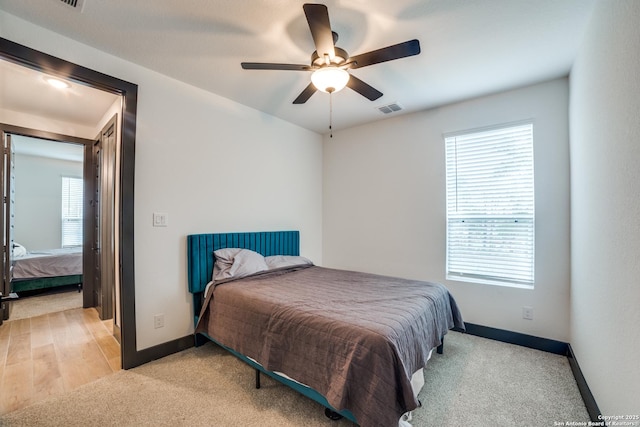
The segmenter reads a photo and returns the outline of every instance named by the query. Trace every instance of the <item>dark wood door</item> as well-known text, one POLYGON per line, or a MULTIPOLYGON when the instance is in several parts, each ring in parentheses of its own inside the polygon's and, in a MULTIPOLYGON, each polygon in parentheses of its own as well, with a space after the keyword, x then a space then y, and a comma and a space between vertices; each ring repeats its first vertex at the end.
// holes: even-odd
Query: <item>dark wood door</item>
MULTIPOLYGON (((15 174, 14 151, 11 142, 11 135, 3 132, 2 151, 2 158, 0 161, 0 192, 2 204, 0 216, 0 225, 3 229, 2 246, 2 285, 0 288, 3 296, 8 296, 11 291, 11 272, 13 249, 14 214, 15 198, 15 193, 14 184, 15 174)), ((9 302, 2 302, 0 313, 1 317, 0 322, 9 318, 9 302)))
POLYGON ((115 215, 116 161, 116 116, 114 116, 102 130, 94 147, 94 157, 93 162, 95 170, 95 184, 93 205, 95 222, 93 239, 94 255, 94 299, 96 308, 102 320, 114 318, 116 275, 116 241, 115 236, 116 232, 115 215))
POLYGON ((93 279, 93 303, 99 314, 100 318, 103 318, 102 289, 101 260, 101 243, 102 238, 101 211, 102 206, 101 199, 101 185, 102 143, 100 137, 93 146, 93 157, 94 173, 93 177, 94 181, 94 189, 92 202, 94 221, 94 225, 92 243, 93 271, 91 272, 93 279))

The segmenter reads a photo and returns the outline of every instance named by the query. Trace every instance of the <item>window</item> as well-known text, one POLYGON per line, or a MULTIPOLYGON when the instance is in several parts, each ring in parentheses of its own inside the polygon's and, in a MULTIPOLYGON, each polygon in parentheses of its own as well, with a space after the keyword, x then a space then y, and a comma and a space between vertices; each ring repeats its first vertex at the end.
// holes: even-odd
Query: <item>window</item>
POLYGON ((62 247, 81 246, 83 238, 82 227, 83 221, 83 211, 82 207, 83 201, 83 180, 80 178, 62 176, 62 247))
POLYGON ((534 182, 533 159, 533 123, 527 123, 445 136, 447 185, 447 279, 530 288, 534 285, 534 182))

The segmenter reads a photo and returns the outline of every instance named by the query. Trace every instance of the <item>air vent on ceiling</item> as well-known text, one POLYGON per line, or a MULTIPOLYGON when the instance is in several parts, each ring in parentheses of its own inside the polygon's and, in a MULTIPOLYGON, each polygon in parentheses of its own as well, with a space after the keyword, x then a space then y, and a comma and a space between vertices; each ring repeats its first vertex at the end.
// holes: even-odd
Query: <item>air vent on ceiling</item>
POLYGON ((395 102, 390 104, 377 107, 376 108, 381 112, 385 114, 388 114, 402 110, 403 108, 399 103, 395 102))
POLYGON ((81 13, 84 7, 85 1, 86 0, 58 0, 61 2, 75 9, 76 11, 81 13))

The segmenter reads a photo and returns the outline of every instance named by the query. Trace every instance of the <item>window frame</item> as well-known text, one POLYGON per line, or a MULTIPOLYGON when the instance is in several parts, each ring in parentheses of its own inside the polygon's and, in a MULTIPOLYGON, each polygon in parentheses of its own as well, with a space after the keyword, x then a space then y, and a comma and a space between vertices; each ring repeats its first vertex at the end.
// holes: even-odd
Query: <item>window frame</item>
MULTIPOLYGON (((445 172, 446 186, 445 190, 446 228, 446 250, 445 271, 446 279, 449 280, 510 287, 528 289, 534 289, 535 283, 535 242, 536 238, 535 225, 535 122, 530 119, 515 122, 511 122, 443 134, 443 139, 445 147, 445 172), (516 128, 524 126, 530 126, 530 134, 528 148, 526 169, 531 170, 526 179, 530 181, 530 187, 527 187, 526 197, 530 202, 531 211, 505 214, 471 212, 451 212, 451 164, 449 143, 452 138, 477 136, 485 133, 516 128), (452 271, 450 263, 452 233, 451 228, 454 220, 465 222, 465 218, 468 220, 484 222, 485 228, 490 229, 484 233, 489 233, 503 227, 502 232, 510 224, 516 228, 523 229, 528 228, 527 252, 530 269, 528 279, 522 280, 505 275, 495 276, 457 271, 452 271), (495 228, 491 229, 492 220, 495 228), (497 225, 502 221, 504 225, 497 225)), ((458 146, 456 144, 455 149, 456 157, 453 161, 455 170, 454 174, 457 179, 460 166, 457 157, 458 146)), ((457 210, 457 198, 459 194, 456 181, 454 194, 457 210)), ((472 225, 467 225, 467 234, 470 235, 472 225)), ((485 245, 495 240, 491 239, 483 241, 485 245)), ((476 254, 481 254, 483 250, 477 250, 476 254)), ((494 204, 489 210, 496 209, 494 204)), ((501 248, 495 252, 500 252, 501 248)), ((500 257, 496 256, 492 260, 500 257)))
POLYGON ((61 248, 66 248, 83 247, 83 208, 84 186, 84 179, 80 177, 68 175, 61 175, 61 182, 61 248), (76 201, 79 208, 79 215, 66 215, 65 204, 69 204, 72 197, 78 197, 78 193, 69 194, 65 198, 65 181, 68 180, 79 181, 79 201, 76 201), (66 244, 65 237, 70 233, 65 233, 65 224, 69 224, 71 223, 79 223, 79 235, 75 233, 76 237, 78 237, 73 241, 80 242, 76 244, 66 244))

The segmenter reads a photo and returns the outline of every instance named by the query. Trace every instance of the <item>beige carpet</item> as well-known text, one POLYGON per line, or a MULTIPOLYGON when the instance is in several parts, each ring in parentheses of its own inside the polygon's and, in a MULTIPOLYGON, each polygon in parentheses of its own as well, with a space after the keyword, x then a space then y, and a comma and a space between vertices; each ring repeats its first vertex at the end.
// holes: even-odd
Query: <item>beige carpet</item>
POLYGON ((82 293, 74 289, 69 291, 44 294, 24 297, 14 301, 11 303, 10 320, 15 320, 33 317, 45 314, 62 311, 75 308, 81 308, 83 304, 82 297, 82 293))
MULTIPOLYGON (((263 387, 257 391, 254 387, 254 371, 228 353, 210 343, 202 347, 190 349, 127 371, 121 371, 62 396, 38 403, 0 418, 0 426, 197 426, 353 426, 346 420, 334 422, 325 418, 321 406, 263 375, 263 387)), ((520 426, 553 425, 554 421, 588 421, 588 416, 565 357, 452 332, 446 338, 444 355, 434 355, 425 372, 426 384, 419 396, 424 406, 414 412, 413 426, 520 426)))

